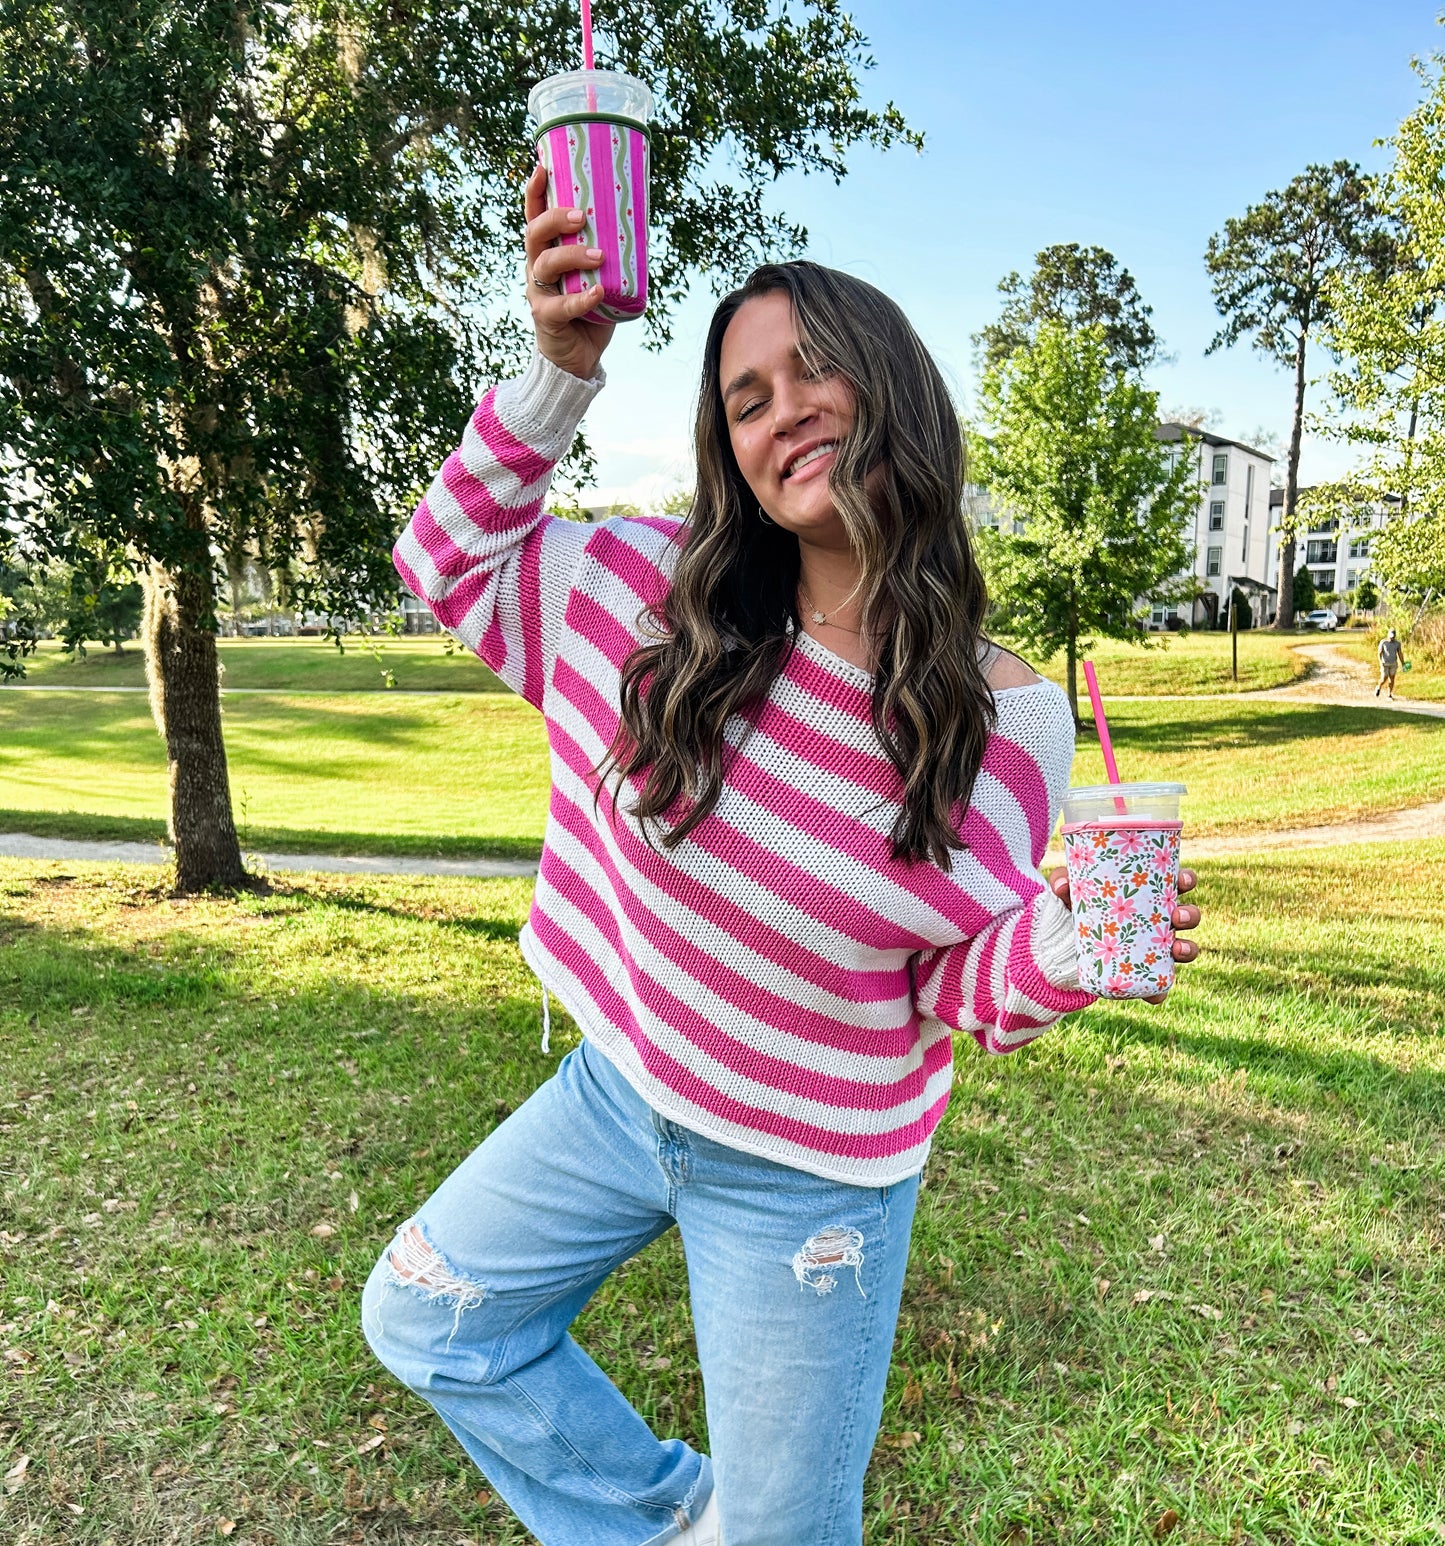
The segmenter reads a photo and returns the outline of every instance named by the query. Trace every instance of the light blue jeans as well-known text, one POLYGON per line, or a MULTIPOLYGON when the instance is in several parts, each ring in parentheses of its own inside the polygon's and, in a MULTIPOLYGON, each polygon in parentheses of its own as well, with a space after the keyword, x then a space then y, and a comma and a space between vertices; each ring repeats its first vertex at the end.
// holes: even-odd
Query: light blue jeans
POLYGON ((862 1482, 880 1418, 917 1194, 917 1177, 882 1189, 837 1183, 729 1148, 656 1115, 598 1049, 585 1042, 566 1056, 553 1077, 496 1129, 397 1232, 362 1295, 364 1333, 383 1364, 435 1408, 493 1487, 544 1546, 661 1546, 687 1527, 717 1488, 725 1546, 862 1546, 862 1482), (606 1276, 676 1223, 682 1232, 712 1457, 677 1439, 659 1439, 567 1329, 606 1276))

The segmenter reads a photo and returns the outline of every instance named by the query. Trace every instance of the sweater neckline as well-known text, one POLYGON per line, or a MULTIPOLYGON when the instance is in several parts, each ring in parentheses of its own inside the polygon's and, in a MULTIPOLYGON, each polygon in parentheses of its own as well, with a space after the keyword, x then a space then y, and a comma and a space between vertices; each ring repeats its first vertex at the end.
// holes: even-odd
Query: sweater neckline
MULTIPOLYGON (((794 625, 792 630, 795 645, 831 671, 871 695, 875 680, 874 674, 839 655, 799 626, 794 625)), ((1041 677, 1038 681, 1011 687, 993 689, 995 700, 1011 695, 1032 692, 1056 686, 1047 679, 1041 677)))

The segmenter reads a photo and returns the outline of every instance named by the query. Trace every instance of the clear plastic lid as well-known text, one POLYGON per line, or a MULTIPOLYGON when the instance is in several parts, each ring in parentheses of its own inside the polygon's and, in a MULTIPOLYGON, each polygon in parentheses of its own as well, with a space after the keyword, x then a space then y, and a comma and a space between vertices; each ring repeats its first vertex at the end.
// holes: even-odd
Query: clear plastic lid
POLYGON ((562 122, 593 118, 622 120, 645 130, 650 121, 654 106, 653 94, 643 82, 621 72, 577 70, 546 78, 533 87, 528 98, 528 111, 538 126, 538 132, 562 122))
POLYGON ((1169 782, 1141 782, 1074 787, 1066 792, 1063 802, 1063 817, 1066 825, 1124 820, 1149 821, 1178 821, 1180 798, 1186 791, 1184 784, 1169 782))

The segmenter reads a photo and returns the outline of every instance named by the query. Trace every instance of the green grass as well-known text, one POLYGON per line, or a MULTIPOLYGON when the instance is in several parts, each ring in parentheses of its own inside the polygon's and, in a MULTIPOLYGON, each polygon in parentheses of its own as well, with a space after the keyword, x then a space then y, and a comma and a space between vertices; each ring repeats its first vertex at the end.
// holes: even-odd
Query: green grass
MULTIPOLYGON (((1293 634, 1281 637, 1266 629, 1243 632, 1238 641, 1238 682, 1231 675, 1231 639, 1227 633, 1196 631, 1182 636, 1173 634, 1148 634, 1148 647, 1100 639, 1085 653, 1096 664, 1102 691, 1107 695, 1164 695, 1252 691, 1286 686, 1304 677, 1308 663, 1288 647, 1304 636, 1293 634)), ((1062 685, 1065 679, 1065 660, 1061 654, 1042 664, 1020 649, 1037 671, 1062 685)), ((1078 685, 1082 696, 1084 685, 1080 669, 1078 685)))
MULTIPOLYGON (((1445 1291, 1445 900, 1437 883, 1445 841, 1396 854, 1370 848, 1199 865, 1207 951, 1163 1009, 1095 1007, 1011 1059, 960 1048, 958 1083, 928 1166, 866 1515, 867 1546, 1145 1546, 1169 1509, 1180 1517, 1169 1541, 1287 1546, 1435 1542, 1444 1526, 1441 1304, 1445 1291)), ((527 903, 525 883, 307 877, 264 897, 168 902, 141 870, 0 862, 0 1473, 30 1461, 0 1496, 0 1538, 32 1546, 162 1546, 215 1538, 223 1520, 254 1546, 520 1546, 526 1541, 435 1419, 373 1362, 357 1327, 357 1292, 391 1230, 556 1063, 539 1053, 537 994, 511 939, 527 903)), ((680 1251, 669 1235, 605 1285, 576 1327, 579 1336, 659 1431, 707 1442, 680 1251)), ((575 1034, 559 1016, 555 1052, 575 1034)))
MULTIPOLYGON (((245 848, 443 856, 537 854, 545 818, 548 772, 541 716, 509 692, 407 697, 382 695, 290 696, 279 694, 225 699, 224 722, 234 813, 245 848)), ((165 751, 142 695, 118 694, 0 694, 0 828, 53 836, 163 838, 167 797, 165 751)))
MULTIPOLYGON (((547 800, 546 741, 540 716, 511 694, 294 696, 278 694, 226 700, 225 723, 234 810, 246 849, 421 856, 535 856, 540 850, 547 800)), ((1223 700, 1114 703, 1109 710, 1122 771, 1130 779, 1176 778, 1188 784, 1185 817, 1194 836, 1338 822, 1445 798, 1445 722, 1322 705, 1223 700)), ((165 752, 139 694, 0 694, 0 829, 53 837, 161 839, 165 831, 165 752)), ((1091 726, 1080 737, 1074 782, 1099 782, 1104 776, 1091 726)))
MULTIPOLYGON (((1178 780, 1188 787, 1182 811, 1189 834, 1203 836, 1335 824, 1445 798, 1445 720, 1380 713, 1372 709, 1292 702, 1232 702, 1226 699, 1209 702, 1162 701, 1107 704, 1107 711, 1121 776, 1127 780, 1178 780)), ((1072 777, 1076 784, 1105 782, 1103 762, 1091 725, 1080 737, 1072 777)))
MULTIPOLYGON (((460 692, 506 690, 478 660, 458 648, 448 655, 438 637, 410 637, 351 641, 342 654, 324 640, 219 639, 218 644, 226 688, 344 691, 384 689, 384 671, 392 671, 398 689, 460 692)), ((1305 661, 1289 651, 1288 642, 1306 635, 1277 636, 1268 631, 1252 631, 1239 636, 1239 683, 1230 678, 1230 637, 1214 632, 1151 635, 1149 648, 1101 640, 1089 652, 1096 663, 1106 692, 1128 695, 1243 691, 1287 685, 1304 674, 1305 661)), ((66 655, 55 642, 44 642, 26 664, 29 683, 50 686, 145 686, 144 665, 139 645, 130 643, 122 656, 92 647, 82 661, 66 655)), ((1062 683, 1063 661, 1061 655, 1038 669, 1062 683)))
MULTIPOLYGON (((398 690, 463 692, 508 690, 478 659, 456 646, 446 654, 445 640, 434 635, 349 639, 343 651, 321 639, 218 639, 224 688, 325 691, 386 690, 389 671, 398 690)), ((123 653, 91 647, 84 658, 70 657, 54 641, 45 641, 26 661, 26 682, 42 686, 145 687, 144 657, 138 642, 127 643, 123 653)))

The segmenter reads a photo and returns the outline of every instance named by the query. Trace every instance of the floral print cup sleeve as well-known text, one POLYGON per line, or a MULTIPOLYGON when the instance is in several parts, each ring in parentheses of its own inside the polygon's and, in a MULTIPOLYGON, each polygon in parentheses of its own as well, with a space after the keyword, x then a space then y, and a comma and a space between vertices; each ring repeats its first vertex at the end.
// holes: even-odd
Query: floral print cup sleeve
POLYGON ((1133 826, 1086 825, 1064 828, 1065 852, 1073 910, 1080 987, 1102 997, 1120 999, 1148 997, 1171 989, 1174 979, 1172 914, 1177 905, 1181 824, 1156 824, 1133 826))

